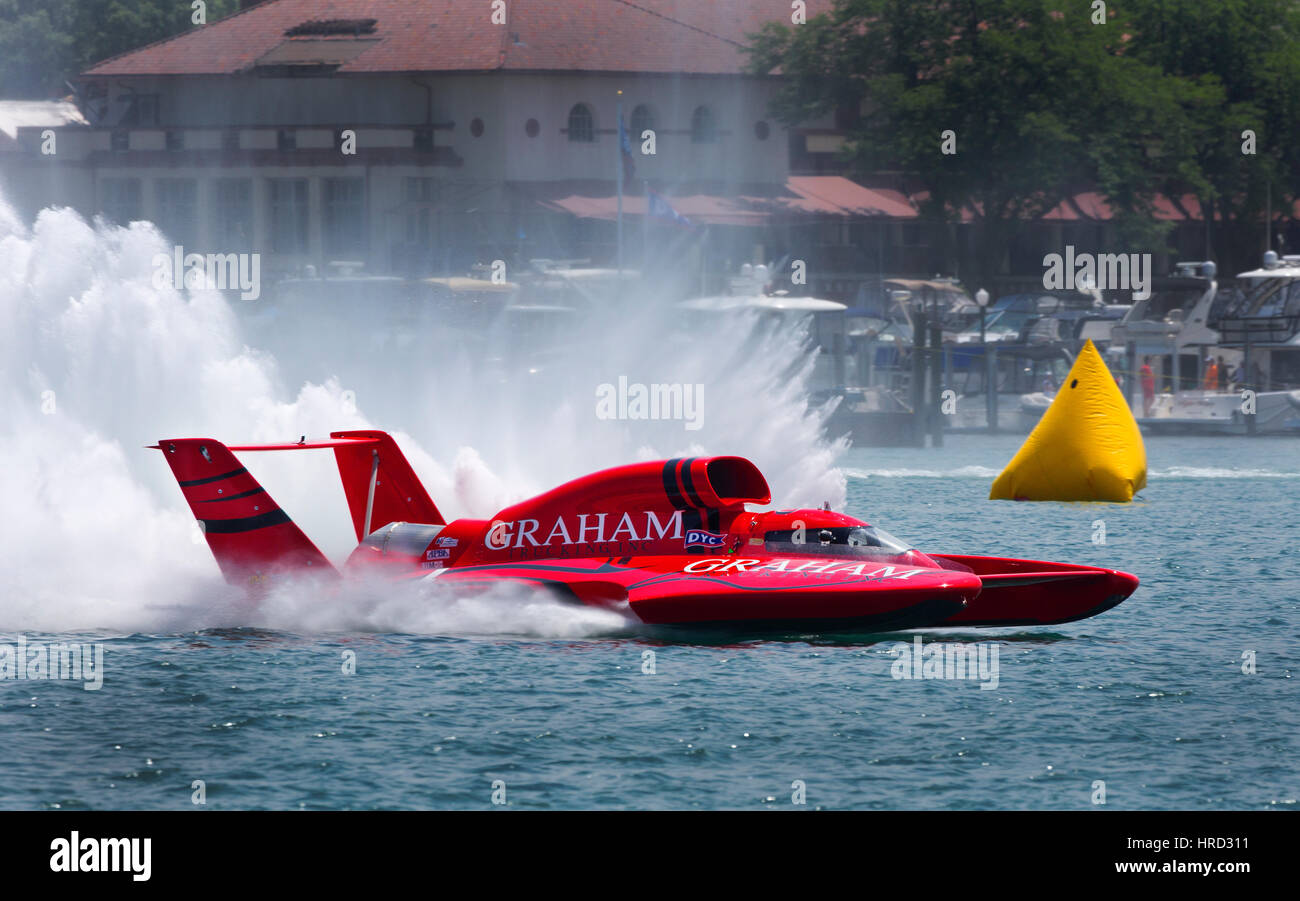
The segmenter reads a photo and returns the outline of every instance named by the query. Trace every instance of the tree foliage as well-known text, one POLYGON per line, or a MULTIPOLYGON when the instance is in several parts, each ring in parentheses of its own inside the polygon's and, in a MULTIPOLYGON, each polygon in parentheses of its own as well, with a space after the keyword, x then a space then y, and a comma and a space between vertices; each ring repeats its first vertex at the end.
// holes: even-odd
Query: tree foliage
POLYGON ((1288 0, 1137 0, 1107 9, 1103 25, 1093 0, 837 0, 833 11, 791 28, 772 23, 755 36, 750 49, 753 72, 784 74, 774 105, 775 115, 791 125, 846 110, 857 115, 845 150, 856 172, 900 171, 920 176, 930 193, 925 213, 953 220, 965 209, 976 216, 973 246, 951 249, 976 275, 992 276, 1017 234, 1070 194, 1094 188, 1105 195, 1115 215, 1116 235, 1125 250, 1159 250, 1168 225, 1152 215, 1157 192, 1179 197, 1186 192, 1243 223, 1260 214, 1267 184, 1295 183, 1298 46, 1297 4, 1288 0), (1261 142, 1259 156, 1243 157, 1241 132, 1253 127, 1261 142), (944 154, 941 135, 954 132, 957 153, 944 154))
POLYGON ((1186 107, 1182 133, 1187 136, 1187 159, 1181 171, 1167 173, 1164 188, 1171 193, 1192 191, 1210 213, 1210 236, 1216 251, 1244 265, 1257 263, 1264 238, 1263 224, 1268 210, 1289 220, 1300 193, 1300 5, 1290 0, 1221 0, 1212 4, 1195 0, 1145 0, 1134 4, 1134 26, 1140 39, 1134 41, 1132 54, 1177 80, 1203 87, 1205 101, 1186 107), (1248 130, 1256 137, 1256 153, 1242 153, 1248 130))
MULTIPOLYGON (((198 27, 192 23, 194 11, 189 0, 0 0, 0 97, 8 99, 49 99, 69 94, 67 82, 95 62, 198 27)), ((237 0, 205 0, 206 22, 212 22, 237 10, 237 0)))

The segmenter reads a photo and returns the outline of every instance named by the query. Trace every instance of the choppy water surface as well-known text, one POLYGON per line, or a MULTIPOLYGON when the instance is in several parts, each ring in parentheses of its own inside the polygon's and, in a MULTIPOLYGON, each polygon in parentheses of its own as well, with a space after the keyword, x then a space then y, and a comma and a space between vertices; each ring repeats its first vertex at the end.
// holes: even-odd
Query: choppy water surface
MULTIPOLYGON (((495 779, 515 808, 791 808, 792 783, 803 781, 808 806, 830 808, 1089 808, 1102 780, 1109 808, 1295 808, 1300 791, 1296 691, 1300 446, 1279 440, 1151 439, 1149 486, 1132 506, 986 502, 987 486, 1020 439, 962 436, 940 450, 853 450, 840 460, 848 476, 848 510, 926 549, 1095 563, 1133 571, 1144 583, 1131 600, 1094 620, 1053 628, 924 633, 924 640, 997 640, 999 684, 989 691, 974 681, 899 681, 890 675, 897 636, 791 636, 762 640, 643 633, 598 620, 564 620, 544 611, 513 621, 508 608, 481 609, 473 616, 325 618, 313 629, 239 628, 143 634, 56 634, 105 642, 105 681, 99 692, 55 682, 0 682, 0 722, 8 739, 0 776, 0 805, 7 807, 192 808, 193 781, 204 780, 208 808, 479 808, 491 806, 495 779), (427 635, 393 631, 390 625, 415 621, 427 635), (1254 652, 1258 673, 1242 674, 1243 652, 1254 652), (341 672, 347 651, 355 652, 356 674, 341 672), (1093 543, 1101 520, 1107 542, 1093 543), (642 672, 651 651, 655 673, 642 672)), ((300 597, 298 613, 326 600, 300 597)))

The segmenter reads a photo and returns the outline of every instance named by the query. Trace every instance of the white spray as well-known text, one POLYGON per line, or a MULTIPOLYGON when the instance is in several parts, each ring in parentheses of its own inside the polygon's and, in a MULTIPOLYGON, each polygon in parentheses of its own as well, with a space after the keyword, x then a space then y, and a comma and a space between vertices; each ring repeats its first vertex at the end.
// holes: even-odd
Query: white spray
MULTIPOLYGON (((477 605, 461 600, 433 610, 436 598, 390 600, 352 594, 271 599, 260 611, 247 609, 224 585, 165 464, 144 446, 169 437, 210 437, 233 443, 294 440, 343 428, 380 427, 392 432, 444 515, 484 517, 517 500, 594 469, 638 459, 708 453, 749 455, 769 477, 777 505, 843 504, 845 480, 833 464, 841 448, 820 441, 821 415, 807 406, 805 385, 810 363, 799 332, 758 326, 684 329, 676 312, 654 308, 600 322, 578 320, 570 333, 577 349, 532 372, 501 374, 507 340, 495 334, 473 347, 427 321, 398 355, 278 360, 262 347, 273 345, 216 291, 155 287, 151 261, 171 245, 147 222, 123 228, 88 222, 66 208, 44 210, 28 227, 0 200, 0 399, 0 487, 7 512, 0 530, 0 630, 170 631, 220 625, 270 625, 288 630, 370 629, 441 633, 591 634, 612 628, 607 614, 506 603, 494 596, 477 605), (622 375, 637 381, 706 384, 708 401, 699 430, 684 432, 679 422, 609 422, 595 418, 593 389, 622 375), (321 376, 305 383, 284 384, 305 367, 321 376)), ((249 455, 243 460, 289 514, 337 561, 355 544, 331 454, 305 453, 249 455)), ((330 330, 337 339, 338 326, 304 320, 294 328, 330 330)))

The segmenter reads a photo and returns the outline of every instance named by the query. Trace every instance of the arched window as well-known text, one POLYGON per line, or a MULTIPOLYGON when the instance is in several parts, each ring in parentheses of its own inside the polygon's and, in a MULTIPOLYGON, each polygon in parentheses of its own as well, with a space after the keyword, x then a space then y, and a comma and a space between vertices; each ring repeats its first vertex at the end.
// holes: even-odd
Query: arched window
POLYGON ((701 105, 694 110, 691 121, 691 137, 692 143, 701 144, 717 142, 717 128, 712 112, 708 107, 701 105))
POLYGON ((630 140, 634 143, 641 142, 644 130, 654 130, 655 126, 654 113, 647 104, 639 104, 632 111, 629 124, 630 140))
POLYGON ((571 108, 568 118, 568 137, 570 141, 583 142, 593 142, 595 138, 594 120, 590 109, 586 104, 580 103, 571 108))

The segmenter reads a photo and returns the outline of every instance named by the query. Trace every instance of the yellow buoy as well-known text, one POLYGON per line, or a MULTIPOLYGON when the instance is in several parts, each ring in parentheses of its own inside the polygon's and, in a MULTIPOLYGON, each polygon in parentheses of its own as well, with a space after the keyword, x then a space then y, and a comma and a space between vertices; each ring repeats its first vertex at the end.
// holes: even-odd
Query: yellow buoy
POLYGON ((1146 485, 1146 455, 1139 428, 1117 384, 1090 339, 1084 346, 1048 410, 992 486, 989 498, 1042 501, 1098 501, 1127 502, 1146 485))

